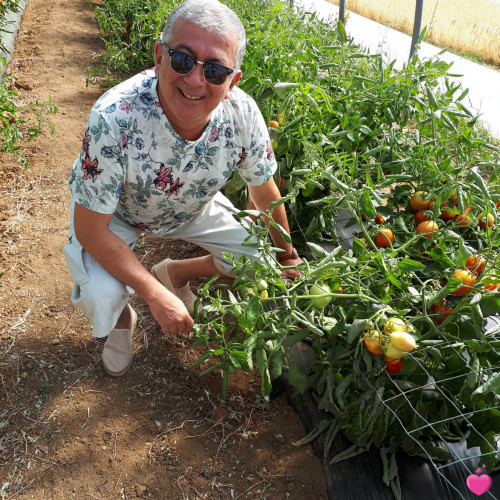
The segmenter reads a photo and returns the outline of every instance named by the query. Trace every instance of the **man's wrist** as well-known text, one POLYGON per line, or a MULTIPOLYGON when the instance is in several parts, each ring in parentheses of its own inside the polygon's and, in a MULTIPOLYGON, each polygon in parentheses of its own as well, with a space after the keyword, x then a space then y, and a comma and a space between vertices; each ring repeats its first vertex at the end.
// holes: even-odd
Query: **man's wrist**
POLYGON ((297 259, 299 258, 298 254, 295 248, 293 246, 292 249, 289 251, 285 253, 277 253, 277 259, 280 263, 288 260, 297 259))

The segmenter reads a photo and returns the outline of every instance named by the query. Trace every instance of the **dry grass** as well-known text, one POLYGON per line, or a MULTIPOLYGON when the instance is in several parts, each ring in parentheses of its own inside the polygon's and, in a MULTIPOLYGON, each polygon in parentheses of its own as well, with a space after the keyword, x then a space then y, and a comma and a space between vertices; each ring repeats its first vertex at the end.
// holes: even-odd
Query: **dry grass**
MULTIPOLYGON (((493 0, 426 0, 423 8, 422 27, 426 27, 426 41, 441 47, 445 47, 466 56, 475 56, 484 62, 500 67, 500 2, 493 0)), ((412 34, 415 11, 415 0, 369 0, 346 0, 345 9, 411 35, 412 34)), ((338 6, 340 0, 327 0, 338 6)))

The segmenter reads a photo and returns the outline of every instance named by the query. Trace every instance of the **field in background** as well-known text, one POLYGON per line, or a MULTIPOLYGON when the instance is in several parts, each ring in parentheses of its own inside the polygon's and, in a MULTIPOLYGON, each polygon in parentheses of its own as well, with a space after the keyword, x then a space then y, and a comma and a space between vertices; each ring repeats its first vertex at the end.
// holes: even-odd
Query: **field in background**
MULTIPOLYGON (((445 47, 452 51, 469 58, 478 59, 485 63, 500 66, 500 3, 494 0, 425 0, 422 21, 422 28, 426 26, 426 34, 425 41, 441 47, 445 47)), ((346 10, 353 12, 407 34, 412 34, 415 11, 415 0, 372 0, 368 3, 364 0, 346 0, 345 5, 346 10)), ((327 0, 336 5, 340 4, 338 0, 327 0)))

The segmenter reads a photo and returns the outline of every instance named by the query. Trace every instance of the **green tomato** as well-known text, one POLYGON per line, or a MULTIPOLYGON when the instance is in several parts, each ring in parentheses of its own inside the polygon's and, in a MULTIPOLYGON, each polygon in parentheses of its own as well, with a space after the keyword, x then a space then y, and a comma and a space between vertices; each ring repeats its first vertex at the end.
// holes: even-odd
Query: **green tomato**
POLYGON ((256 282, 256 284, 257 290, 262 292, 268 288, 268 285, 266 281, 262 279, 256 282))
MULTIPOLYGON (((328 285, 324 283, 320 285, 313 284, 309 291, 309 295, 322 295, 326 294, 331 293, 331 289, 328 285)), ((317 308, 322 309, 326 307, 331 301, 333 297, 326 296, 321 297, 314 297, 310 299, 313 306, 317 308)))

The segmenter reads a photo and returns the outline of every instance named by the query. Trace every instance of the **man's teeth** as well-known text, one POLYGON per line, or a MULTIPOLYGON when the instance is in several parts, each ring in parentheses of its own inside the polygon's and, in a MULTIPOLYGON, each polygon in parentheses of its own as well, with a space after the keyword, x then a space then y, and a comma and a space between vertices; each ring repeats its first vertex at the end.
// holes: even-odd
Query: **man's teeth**
POLYGON ((185 97, 191 100, 197 100, 201 98, 200 96, 191 96, 182 91, 182 92, 184 96, 185 97))

